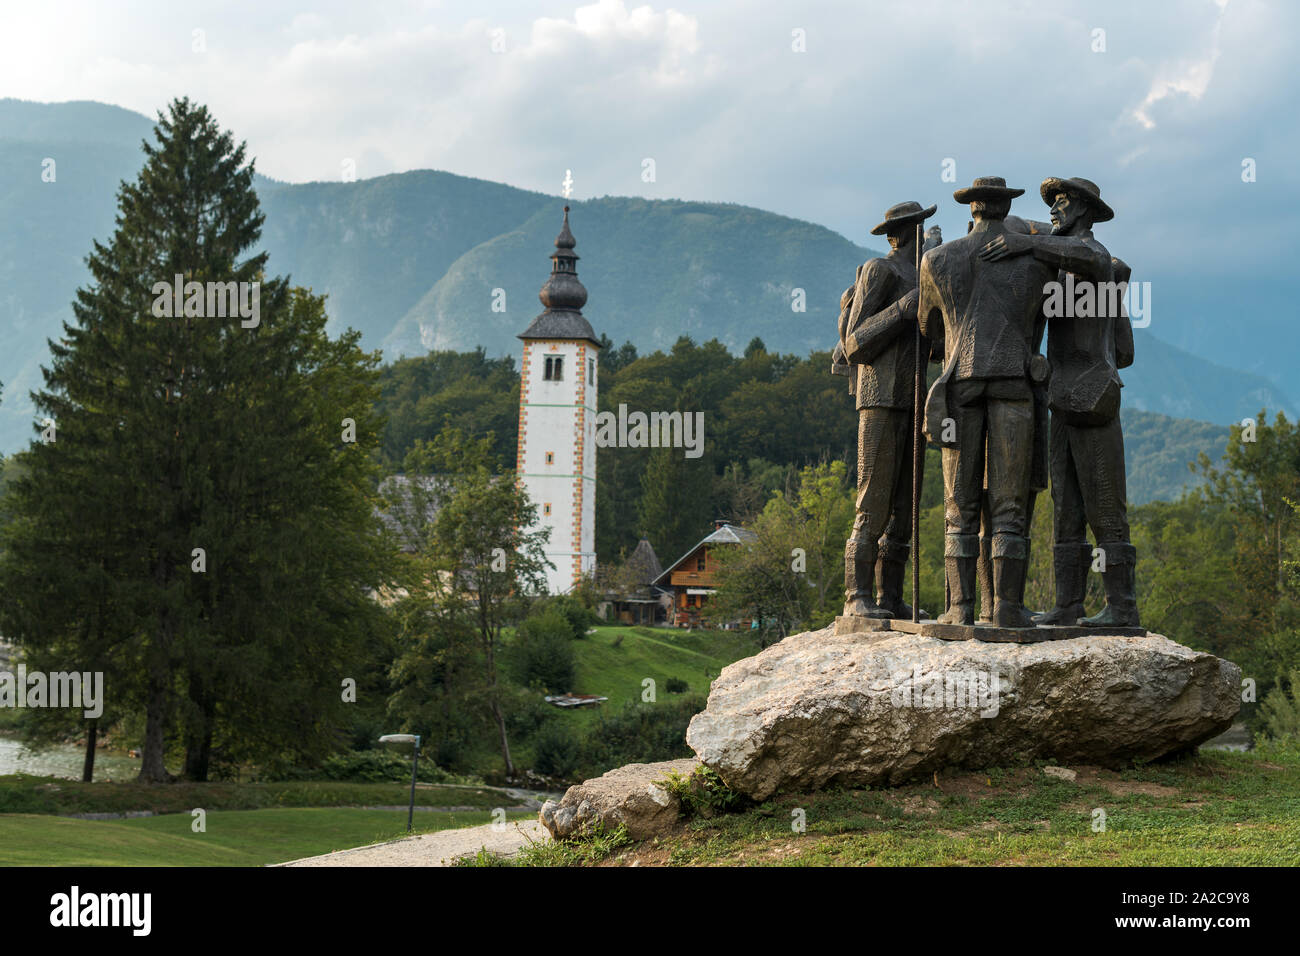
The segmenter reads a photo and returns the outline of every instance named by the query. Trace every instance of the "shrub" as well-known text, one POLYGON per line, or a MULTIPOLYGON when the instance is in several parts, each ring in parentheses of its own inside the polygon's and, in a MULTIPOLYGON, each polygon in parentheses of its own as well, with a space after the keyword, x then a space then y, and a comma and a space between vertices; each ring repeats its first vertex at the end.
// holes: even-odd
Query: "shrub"
POLYGON ((556 716, 556 707, 543 701, 536 691, 508 686, 502 686, 502 701, 508 732, 512 738, 530 738, 537 734, 541 728, 556 716))
POLYGON ((666 691, 673 694, 684 693, 689 690, 689 686, 686 681, 675 677, 669 677, 665 684, 666 691))
POLYGON ((704 707, 705 700, 697 694, 651 704, 629 702, 620 710, 609 716, 602 715, 600 722, 584 740, 582 751, 582 766, 589 775, 595 775, 628 763, 655 762, 692 756, 692 752, 685 742, 685 732, 691 718, 704 707))
POLYGON ((1281 682, 1271 690, 1261 703, 1260 713, 1267 736, 1278 741, 1300 737, 1300 671, 1293 671, 1290 675, 1290 694, 1285 690, 1281 682))
POLYGON ((570 690, 574 681, 576 656, 572 646, 572 628, 567 619, 558 611, 548 610, 539 616, 529 617, 519 625, 511 651, 514 673, 519 684, 555 693, 563 693, 570 690))
MULTIPOLYGON (((333 755, 325 759, 318 770, 295 775, 305 779, 321 779, 335 781, 380 783, 409 781, 412 763, 410 754, 386 750, 375 749, 363 751, 352 751, 333 755)), ((449 781, 452 777, 427 758, 427 748, 423 748, 426 755, 419 762, 417 778, 421 782, 440 783, 449 781)))
POLYGON ((660 783, 666 790, 680 799, 685 817, 710 817, 742 808, 748 801, 743 795, 731 790, 711 767, 699 766, 692 774, 685 776, 674 770, 660 783))
POLYGON ((573 638, 580 639, 585 637, 587 630, 599 623, 597 615, 579 599, 575 596, 566 594, 548 598, 541 606, 541 613, 557 613, 567 621, 573 638))
POLYGON ((581 747, 577 738, 561 719, 552 719, 544 724, 534 740, 535 768, 539 773, 555 777, 566 778, 573 774, 579 763, 581 747))

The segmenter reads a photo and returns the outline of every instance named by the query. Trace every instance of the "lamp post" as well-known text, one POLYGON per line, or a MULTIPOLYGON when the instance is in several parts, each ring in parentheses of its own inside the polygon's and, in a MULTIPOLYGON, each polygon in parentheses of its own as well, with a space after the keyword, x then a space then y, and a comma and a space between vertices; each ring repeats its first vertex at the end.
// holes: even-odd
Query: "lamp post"
POLYGON ((414 743, 410 796, 410 804, 408 812, 408 833, 413 832, 413 815, 416 780, 420 747, 420 735, 404 734, 387 734, 377 739, 382 743, 414 743))

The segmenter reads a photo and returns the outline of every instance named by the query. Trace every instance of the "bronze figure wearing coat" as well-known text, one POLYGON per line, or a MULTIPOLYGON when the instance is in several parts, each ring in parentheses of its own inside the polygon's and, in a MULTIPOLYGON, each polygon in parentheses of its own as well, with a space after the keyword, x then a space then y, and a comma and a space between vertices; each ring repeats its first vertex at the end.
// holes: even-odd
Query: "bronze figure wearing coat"
POLYGON ((1047 282, 1055 277, 1055 269, 1031 256, 989 262, 978 256, 987 242, 1009 232, 1005 222, 1012 200, 1024 190, 1007 188, 1001 177, 980 177, 971 188, 955 191, 954 200, 969 204, 975 224, 968 235, 927 252, 922 260, 918 314, 924 336, 943 341, 944 370, 929 392, 925 413, 926 434, 942 447, 945 499, 945 570, 951 603, 939 623, 973 624, 982 494, 987 476, 994 596, 993 623, 1005 627, 1031 627, 1034 620, 1022 605, 1028 552, 1026 512, 1032 466, 1034 405, 1030 372, 1037 324, 1047 282))
MULTIPOLYGON (((904 570, 910 551, 913 437, 913 381, 916 364, 915 330, 917 297, 914 259, 917 226, 936 211, 933 205, 924 210, 919 203, 909 202, 893 206, 872 233, 887 235, 892 249, 885 257, 872 259, 860 267, 848 307, 842 310, 836 354, 855 371, 853 386, 859 417, 856 519, 845 549, 846 616, 911 618, 913 609, 903 601, 904 570)), ((927 242, 938 243, 937 230, 932 230, 927 242)))
POLYGON ((1129 537, 1122 428, 1119 419, 1121 379, 1118 370, 1133 363, 1133 330, 1121 299, 1131 270, 1111 255, 1092 233, 1093 224, 1110 220, 1114 215, 1095 184, 1086 179, 1050 177, 1042 182, 1039 194, 1051 208, 1052 232, 1047 236, 1005 236, 991 241, 982 254, 987 262, 1025 254, 1059 268, 1048 312, 1049 405, 1051 410, 1050 467, 1054 511, 1056 607, 1036 620, 1047 625, 1138 626, 1135 570, 1136 554, 1129 537), (1098 615, 1083 617, 1087 575, 1094 557, 1085 532, 1090 527, 1097 542, 1107 605, 1098 615))

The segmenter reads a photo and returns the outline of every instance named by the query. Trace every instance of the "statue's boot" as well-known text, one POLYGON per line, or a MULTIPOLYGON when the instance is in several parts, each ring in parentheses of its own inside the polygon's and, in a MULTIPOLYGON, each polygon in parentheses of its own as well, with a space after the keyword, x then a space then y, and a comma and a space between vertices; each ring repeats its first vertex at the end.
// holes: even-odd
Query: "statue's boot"
POLYGON ((878 605, 872 598, 877 552, 877 542, 851 538, 846 542, 845 563, 846 602, 843 615, 883 619, 891 617, 891 612, 878 605))
MULTIPOLYGON (((876 569, 877 597, 876 604, 889 611, 892 617, 907 620, 913 620, 913 608, 903 600, 905 581, 905 570, 910 546, 886 539, 881 543, 876 569)), ((924 620, 930 617, 923 609, 919 615, 919 619, 924 620)))
POLYGON ((979 597, 979 610, 978 623, 992 624, 995 601, 993 585, 993 575, 991 553, 991 538, 986 535, 980 537, 980 556, 977 570, 979 597))
POLYGON ((994 536, 992 551, 994 586, 996 601, 994 609, 993 622, 997 627, 1016 628, 1035 627, 1033 616, 1023 605, 1024 588, 1028 562, 1027 558, 1028 548, 1027 538, 1009 534, 999 534, 994 536))
POLYGON ((1035 616, 1035 624, 1074 626, 1085 613, 1084 602, 1091 556, 1091 547, 1085 542, 1081 543, 1058 544, 1054 548, 1054 566, 1056 605, 1051 611, 1035 616))
POLYGON ((1098 614, 1080 619, 1077 624, 1088 627, 1140 627, 1139 616, 1136 601, 1136 584, 1135 575, 1136 549, 1127 542, 1098 543, 1105 557, 1105 569, 1102 573, 1107 599, 1106 605, 1098 614))
POLYGON ((937 623, 946 624, 971 625, 975 623, 975 608, 976 579, 979 548, 978 535, 946 534, 945 539, 945 572, 949 594, 949 605, 946 611, 937 619, 937 623))

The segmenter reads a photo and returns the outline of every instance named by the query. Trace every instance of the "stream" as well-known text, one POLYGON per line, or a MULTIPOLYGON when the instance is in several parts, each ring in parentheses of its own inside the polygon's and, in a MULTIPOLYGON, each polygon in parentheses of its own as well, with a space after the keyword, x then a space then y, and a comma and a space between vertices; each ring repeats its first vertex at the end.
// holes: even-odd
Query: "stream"
MULTIPOLYGON (((38 751, 27 750, 17 738, 0 735, 0 776, 20 773, 41 776, 51 776, 80 781, 84 760, 84 748, 71 745, 57 745, 38 751)), ((114 755, 99 751, 95 758, 94 781, 124 781, 134 779, 139 771, 140 761, 123 755, 114 755)))

